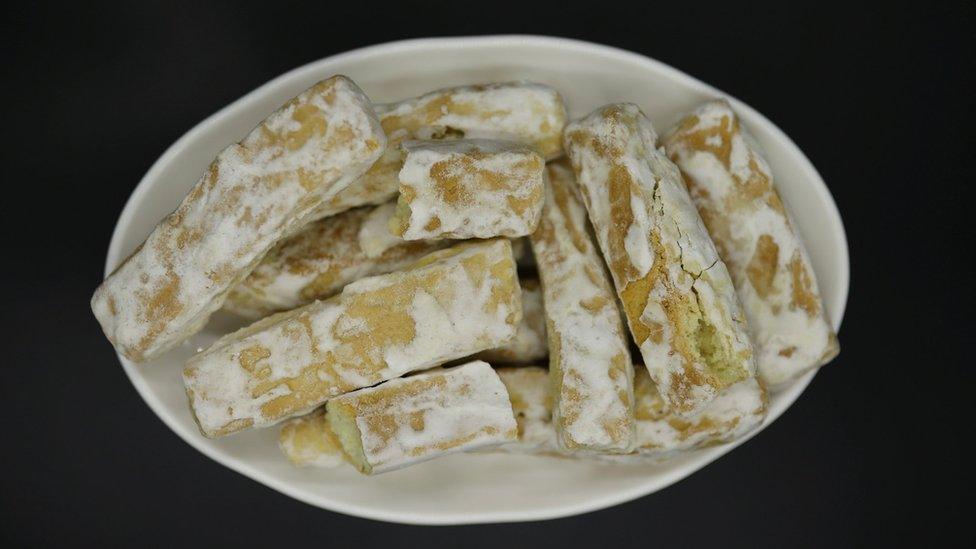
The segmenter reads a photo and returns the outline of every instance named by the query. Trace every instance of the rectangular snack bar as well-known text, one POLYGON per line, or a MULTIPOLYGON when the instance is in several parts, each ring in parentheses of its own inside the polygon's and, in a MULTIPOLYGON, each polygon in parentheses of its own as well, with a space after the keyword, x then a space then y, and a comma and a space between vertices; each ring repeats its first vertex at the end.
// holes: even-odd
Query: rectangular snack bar
POLYGON ((729 276, 685 188, 678 169, 656 146, 656 133, 637 105, 613 104, 598 109, 583 119, 569 124, 565 136, 566 147, 578 179, 588 213, 626 313, 631 332, 640 349, 649 373, 673 411, 691 415, 703 409, 721 389, 754 375, 755 361, 743 314, 729 276))
POLYGON ((510 241, 500 239, 459 245, 427 255, 403 271, 362 279, 349 285, 336 297, 266 318, 221 339, 188 361, 183 376, 191 408, 204 436, 215 437, 254 427, 263 427, 309 411, 334 396, 501 345, 513 337, 521 317, 520 291, 510 241))
POLYGON ((513 141, 529 145, 548 160, 562 156, 562 132, 566 122, 566 111, 559 93, 549 86, 526 81, 516 81, 446 88, 431 92, 416 98, 376 107, 384 129, 394 144, 409 139, 425 140, 450 138, 485 139, 513 141))
POLYGON ((309 222, 315 209, 358 177, 380 156, 387 141, 366 96, 348 78, 337 76, 316 84, 281 107, 247 135, 244 140, 223 150, 174 212, 159 223, 143 244, 107 278, 95 292, 90 304, 106 335, 120 353, 137 363, 156 357, 199 330, 213 312, 221 307, 228 291, 244 278, 275 243, 309 222))
MULTIPOLYGON (((250 275, 231 290, 223 308, 246 318, 257 319, 272 313, 292 309, 335 294, 348 284, 363 277, 389 273, 407 266, 427 254, 449 246, 454 242, 445 240, 408 242, 391 237, 397 240, 370 257, 363 248, 362 232, 376 216, 377 210, 386 209, 392 212, 394 204, 359 208, 314 222, 294 236, 279 243, 264 257, 250 275)), ((381 217, 384 223, 389 216, 381 217)))
POLYGON ((690 193, 734 282, 756 344, 759 374, 767 384, 774 385, 787 381, 828 362, 840 352, 837 337, 824 308, 810 261, 788 212, 776 189, 771 170, 729 104, 722 99, 704 104, 677 124, 664 140, 666 151, 682 171, 690 193))
POLYGON ((378 474, 457 452, 486 447, 516 440, 517 426, 505 386, 491 367, 483 361, 475 361, 458 367, 422 373, 342 395, 327 402, 327 416, 329 425, 341 443, 345 455, 363 474, 378 474))
POLYGON ((604 269, 603 262, 589 234, 585 208, 577 196, 572 168, 562 163, 551 163, 548 168, 549 182, 540 225, 530 238, 544 293, 544 306, 550 350, 550 373, 553 390, 553 420, 561 447, 568 451, 587 451, 597 453, 629 453, 634 446, 633 370, 627 337, 612 285, 604 269))
MULTIPOLYGON (((495 371, 506 387, 516 423, 517 439, 486 450, 510 453, 523 453, 543 455, 560 455, 551 419, 552 415, 548 370, 544 367, 530 366, 496 368, 495 371)), ((327 419, 326 405, 306 415, 283 421, 279 436, 279 447, 291 463, 297 466, 311 466, 325 468, 333 468, 348 462, 340 444, 327 419)))
POLYGON ((487 238, 496 236, 517 237, 530 234, 537 226, 542 206, 545 162, 543 157, 527 146, 508 141, 466 139, 447 141, 411 141, 403 144, 407 155, 399 177, 399 196, 396 211, 390 222, 390 229, 393 234, 408 240, 447 238, 487 238))
POLYGON ((322 218, 354 207, 385 203, 396 196, 399 184, 397 177, 403 165, 405 154, 399 145, 409 139, 442 140, 466 138, 479 138, 509 140, 530 146, 549 160, 562 155, 562 133, 566 120, 565 106, 558 92, 549 86, 523 81, 446 88, 399 102, 374 106, 390 143, 383 155, 362 177, 322 206, 317 216, 322 218))

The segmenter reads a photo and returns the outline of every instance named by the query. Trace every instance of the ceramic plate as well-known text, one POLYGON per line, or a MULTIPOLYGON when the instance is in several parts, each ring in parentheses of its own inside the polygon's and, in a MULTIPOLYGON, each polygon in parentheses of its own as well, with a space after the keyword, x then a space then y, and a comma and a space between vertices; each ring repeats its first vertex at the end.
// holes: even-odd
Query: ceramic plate
MULTIPOLYGON (((527 78, 556 87, 564 96, 571 116, 578 117, 605 103, 623 101, 638 103, 660 132, 668 128, 682 114, 706 99, 728 95, 669 66, 640 55, 592 43, 546 37, 502 36, 498 37, 423 39, 377 45, 326 58, 282 75, 207 118, 173 144, 154 164, 131 195, 114 231, 106 263, 107 274, 145 238, 157 221, 174 209, 221 148, 240 139, 278 106, 319 80, 341 72, 355 80, 375 102, 393 101, 447 86, 527 78)), ((705 449, 656 465, 611 465, 533 456, 487 455, 456 455, 376 477, 363 477, 349 467, 332 470, 294 468, 277 449, 277 428, 247 432, 216 440, 207 440, 198 431, 187 406, 179 371, 188 357, 238 325, 234 319, 218 313, 202 333, 156 361, 138 365, 119 357, 128 377, 149 406, 179 437, 217 462, 296 499, 333 511, 381 520, 423 524, 455 524, 548 519, 600 509, 655 492, 691 474, 745 441, 705 449)), ((782 195, 791 207, 812 259, 824 299, 835 326, 841 325, 848 289, 848 251, 840 215, 823 180, 797 146, 765 117, 741 102, 730 98, 735 109, 765 150, 782 195)), ((798 398, 814 375, 810 374, 772 394, 768 426, 798 398)))

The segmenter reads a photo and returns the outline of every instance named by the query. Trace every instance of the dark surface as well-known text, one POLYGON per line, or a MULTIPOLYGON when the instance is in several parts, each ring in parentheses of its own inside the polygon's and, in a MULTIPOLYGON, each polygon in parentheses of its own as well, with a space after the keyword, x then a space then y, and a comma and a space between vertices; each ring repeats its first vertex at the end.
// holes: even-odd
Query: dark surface
POLYGON ((420 544, 502 547, 574 541, 587 546, 852 546, 947 542, 960 532, 973 536, 962 507, 971 492, 962 445, 972 438, 973 387, 972 342, 972 199, 973 92, 960 79, 972 73, 973 5, 829 9, 813 1, 803 9, 778 3, 748 11, 735 1, 713 10, 678 2, 649 2, 632 12, 616 4, 574 13, 523 3, 519 13, 483 3, 440 8, 383 8, 357 1, 347 8, 320 1, 310 12, 280 1, 244 9, 235 3, 178 7, 164 2, 76 11, 20 6, 2 17, 3 181, 3 369, 0 383, 7 447, 0 455, 0 539, 16 545, 82 545, 98 540, 119 546, 222 543, 273 546, 288 539, 307 547, 392 547, 420 544), (485 527, 423 528, 383 524, 322 511, 282 496, 207 459, 180 440, 157 419, 133 390, 88 309, 89 294, 101 280, 104 256, 116 218, 134 185, 165 148, 199 120, 271 78, 304 63, 352 48, 399 38, 501 32, 565 35, 609 44, 654 56, 735 95, 764 113, 796 141, 826 179, 844 217, 851 249, 852 286, 841 338, 843 351, 784 416, 752 441, 675 486, 625 505, 565 520, 485 527))

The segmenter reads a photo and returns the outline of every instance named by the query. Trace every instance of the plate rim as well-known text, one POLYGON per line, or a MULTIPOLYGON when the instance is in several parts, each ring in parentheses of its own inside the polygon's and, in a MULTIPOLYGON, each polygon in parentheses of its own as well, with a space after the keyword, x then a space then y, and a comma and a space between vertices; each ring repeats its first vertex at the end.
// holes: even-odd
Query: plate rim
MULTIPOLYGON (((105 262, 104 276, 108 277, 122 257, 122 242, 135 214, 136 205, 150 187, 150 181, 199 134, 217 121, 245 110, 272 86, 316 72, 322 66, 356 58, 361 59, 383 55, 393 50, 399 51, 520 45, 550 47, 595 53, 642 66, 709 93, 728 98, 737 111, 746 112, 766 126, 774 138, 791 147, 800 159, 799 169, 815 184, 815 190, 825 204, 831 230, 837 233, 842 253, 837 262, 837 283, 841 292, 840 306, 831 309, 831 319, 836 331, 840 329, 849 296, 850 272, 849 245, 840 212, 824 180, 802 150, 788 135, 761 113, 733 96, 654 58, 612 46, 577 39, 529 34, 502 34, 497 35, 418 38, 386 42, 354 49, 312 61, 273 78, 203 119, 171 144, 153 163, 128 197, 113 230, 105 262)), ((710 452, 695 457, 679 469, 656 475, 626 490, 577 503, 541 508, 532 512, 514 511, 468 512, 465 516, 391 511, 310 495, 253 467, 244 460, 219 455, 178 425, 137 370, 140 366, 116 353, 130 382, 155 415, 182 440, 201 453, 219 464, 292 498, 322 509, 373 520, 416 525, 457 525, 546 520, 586 513, 621 504, 661 490, 702 469, 765 429, 790 408, 816 375, 816 369, 777 391, 786 399, 780 410, 771 410, 762 425, 738 440, 712 448, 710 452)))

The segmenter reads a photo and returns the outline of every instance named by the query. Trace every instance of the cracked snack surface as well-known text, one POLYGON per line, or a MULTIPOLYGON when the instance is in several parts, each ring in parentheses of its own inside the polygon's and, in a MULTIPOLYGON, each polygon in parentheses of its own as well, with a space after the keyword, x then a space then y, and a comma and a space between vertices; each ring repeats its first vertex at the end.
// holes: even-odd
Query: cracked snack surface
POLYGON ((359 280, 347 286, 338 296, 297 309, 273 315, 218 340, 208 349, 189 359, 182 376, 194 416, 204 436, 217 437, 245 429, 271 425, 287 418, 306 413, 331 397, 497 346, 513 338, 521 318, 520 290, 509 240, 497 240, 461 244, 429 254, 402 271, 359 280))
POLYGON ((578 179, 587 210, 625 311, 630 330, 641 351, 648 371, 674 412, 691 415, 703 409, 721 389, 754 375, 755 359, 742 312, 730 278, 684 186, 679 171, 656 146, 657 135, 639 108, 631 104, 613 104, 595 110, 591 115, 568 125, 564 136, 566 149, 578 179))
POLYGON ((380 155, 387 141, 367 99, 351 80, 338 76, 316 84, 274 112, 240 142, 223 149, 175 211, 159 223, 143 244, 104 281, 92 297, 92 308, 110 342, 125 356, 137 362, 152 359, 201 329, 211 314, 220 308, 229 290, 245 277, 272 246, 310 221, 315 209, 362 174, 380 155))
POLYGON ((759 374, 770 386, 785 382, 829 361, 840 351, 837 338, 824 309, 810 261, 788 212, 776 189, 770 168, 727 101, 719 100, 703 104, 677 124, 664 140, 667 152, 682 171, 690 193, 733 279, 756 344, 759 374))

